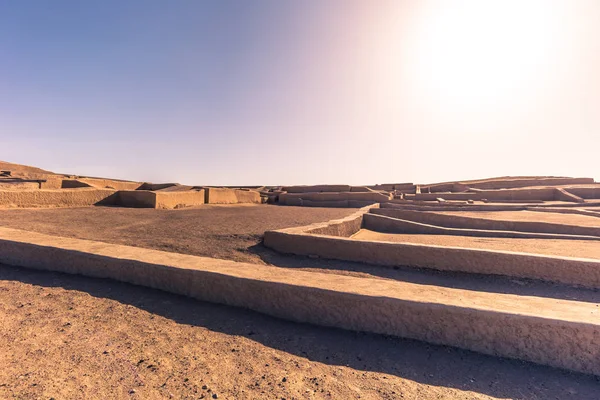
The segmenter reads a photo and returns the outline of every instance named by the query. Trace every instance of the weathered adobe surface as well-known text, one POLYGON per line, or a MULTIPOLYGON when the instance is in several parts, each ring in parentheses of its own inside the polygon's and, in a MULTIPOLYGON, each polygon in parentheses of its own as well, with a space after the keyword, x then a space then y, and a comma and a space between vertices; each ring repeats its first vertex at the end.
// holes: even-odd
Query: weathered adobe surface
POLYGON ((205 197, 204 190, 184 191, 174 191, 170 192, 139 190, 129 190, 125 191, 117 191, 116 205, 127 207, 165 209, 171 209, 189 207, 203 205, 205 201, 205 197))
POLYGON ((0 207, 16 208, 21 207, 74 207, 89 206, 99 204, 113 204, 116 191, 109 189, 82 188, 78 189, 51 189, 47 190, 41 189, 36 190, 10 191, 0 191, 0 207))
MULTIPOLYGON (((99 189, 92 187, 79 187, 71 189, 4 190, 0 190, 0 208, 61 207, 78 207, 96 205, 112 205, 130 207, 164 208, 168 209, 190 207, 205 204, 205 198, 204 189, 185 191, 156 191, 99 189)), ((253 191, 226 189, 220 189, 217 191, 213 190, 209 200, 218 204, 261 203, 260 193, 253 191)), ((72 187, 78 187, 74 183, 72 187)))
POLYGON ((587 373, 600 374, 600 309, 593 303, 549 299, 493 293, 481 293, 402 282, 314 273, 210 259, 82 240, 56 237, 0 227, 0 262, 12 265, 109 278, 160 289, 208 301, 244 307, 282 318, 347 329, 389 334, 455 346, 488 354, 506 356, 587 373))
POLYGON ((262 202, 261 197, 259 192, 254 190, 233 189, 225 188, 204 187, 205 199, 205 204, 227 204, 250 203, 260 204, 262 202))
POLYGON ((392 199, 392 195, 386 192, 377 192, 373 191, 367 192, 351 192, 318 192, 296 193, 281 193, 279 196, 279 203, 283 205, 302 206, 306 205, 311 206, 319 206, 319 203, 324 206, 345 207, 352 207, 363 206, 367 203, 376 203, 388 201, 392 199))
POLYGON ((143 184, 139 182, 122 181, 120 180, 115 180, 100 178, 78 178, 78 181, 85 183, 93 187, 100 188, 109 188, 119 190, 134 190, 140 187, 143 184))

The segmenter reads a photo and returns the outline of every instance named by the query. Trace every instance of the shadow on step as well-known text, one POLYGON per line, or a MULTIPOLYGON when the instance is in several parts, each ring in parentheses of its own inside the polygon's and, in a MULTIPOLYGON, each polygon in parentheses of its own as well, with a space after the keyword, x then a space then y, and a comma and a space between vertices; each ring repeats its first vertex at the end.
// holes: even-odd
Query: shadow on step
POLYGON ((248 251, 259 256, 265 263, 284 268, 316 269, 327 272, 397 280, 419 284, 432 285, 467 290, 541 297, 597 303, 600 303, 600 290, 576 287, 522 278, 507 277, 498 275, 488 275, 441 271, 407 267, 387 267, 347 261, 324 259, 313 259, 308 257, 280 254, 266 247, 261 244, 248 247, 248 251))
POLYGON ((596 399, 600 385, 600 378, 541 366, 525 362, 488 356, 449 347, 426 344, 422 342, 378 335, 352 332, 284 321, 246 310, 200 302, 192 299, 147 288, 113 281, 12 267, 0 266, 0 280, 17 281, 38 286, 55 287, 85 292, 95 297, 115 300, 173 320, 177 323, 203 327, 216 332, 245 337, 268 347, 324 364, 349 367, 359 371, 385 373, 425 384, 476 392, 499 398, 536 399, 559 398, 596 399))

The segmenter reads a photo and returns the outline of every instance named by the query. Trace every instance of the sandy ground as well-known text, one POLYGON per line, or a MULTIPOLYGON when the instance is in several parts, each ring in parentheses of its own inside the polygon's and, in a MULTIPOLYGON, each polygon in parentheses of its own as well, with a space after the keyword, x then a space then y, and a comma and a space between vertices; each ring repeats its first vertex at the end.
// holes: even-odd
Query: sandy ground
POLYGON ((534 239, 499 238, 459 236, 441 235, 402 234, 384 233, 362 229, 351 237, 358 240, 365 240, 399 242, 417 243, 422 244, 446 246, 487 249, 513 251, 562 256, 600 259, 600 241, 574 240, 534 239))
POLYGON ((442 214, 490 219, 513 221, 526 221, 543 222, 594 227, 600 227, 600 218, 592 216, 588 216, 576 214, 565 214, 544 212, 526 211, 495 211, 491 212, 483 211, 467 211, 455 212, 443 211, 442 214))
MULTIPOLYGON (((151 289, 110 281, 0 266, 0 399, 210 399, 215 395, 220 399, 467 399, 491 398, 540 399, 597 399, 600 378, 403 339, 335 330, 283 321, 248 311, 205 303, 151 289)), ((467 289, 558 298, 600 303, 600 292, 526 280, 401 268, 388 268, 356 263, 283 256, 261 246, 261 235, 265 230, 302 225, 346 216, 355 210, 265 206, 205 206, 187 210, 156 210, 107 208, 0 210, 0 225, 50 234, 111 242, 213 257, 277 265, 283 267, 380 278, 467 289)))
POLYGON ((200 207, 177 210, 164 210, 104 207, 41 209, 10 209, 0 210, 0 226, 3 226, 59 236, 102 241, 173 252, 250 262, 261 262, 261 258, 247 250, 260 243, 265 230, 306 225, 344 217, 356 211, 356 209, 321 208, 260 205, 223 206, 215 205, 205 205, 200 207))
POLYGON ((408 340, 329 329, 282 321, 244 310, 209 304, 146 288, 109 281, 0 266, 0 361, 0 398, 37 399, 211 399, 215 393, 219 399, 467 399, 494 398, 543 399, 595 399, 600 389, 600 378, 543 367, 528 363, 485 356, 470 352, 408 340))

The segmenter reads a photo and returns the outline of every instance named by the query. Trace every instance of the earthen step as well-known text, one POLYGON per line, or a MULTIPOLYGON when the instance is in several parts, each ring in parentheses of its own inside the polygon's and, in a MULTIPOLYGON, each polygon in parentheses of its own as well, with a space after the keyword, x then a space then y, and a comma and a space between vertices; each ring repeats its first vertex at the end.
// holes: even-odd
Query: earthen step
POLYGON ((571 370, 600 375, 600 307, 595 303, 463 290, 388 280, 357 277, 302 271, 185 255, 77 239, 63 238, 0 227, 0 262, 4 264, 114 279, 155 288, 212 302, 247 308, 285 319, 347 329, 394 335, 463 348, 489 354, 526 360, 571 370))

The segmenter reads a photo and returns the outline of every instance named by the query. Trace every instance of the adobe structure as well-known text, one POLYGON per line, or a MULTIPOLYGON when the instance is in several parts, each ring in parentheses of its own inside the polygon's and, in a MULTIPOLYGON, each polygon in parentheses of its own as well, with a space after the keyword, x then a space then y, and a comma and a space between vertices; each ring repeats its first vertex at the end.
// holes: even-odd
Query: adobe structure
POLYGON ((168 209, 189 207, 205 204, 223 204, 262 203, 261 197, 258 191, 245 188, 225 188, 181 185, 177 183, 162 183, 158 184, 110 179, 57 174, 31 167, 24 167, 12 164, 13 172, 10 163, 0 162, 3 172, 0 176, 0 207, 8 208, 29 207, 39 208, 48 207, 76 207, 97 205, 168 209))
MULTIPOLYGON (((76 207, 100 205, 172 209, 213 204, 253 203, 257 207, 326 207, 355 208, 344 218, 297 227, 269 230, 264 233, 264 246, 283 255, 305 256, 311 259, 361 263, 365 269, 380 267, 436 270, 443 274, 502 276, 517 280, 551 282, 597 293, 600 288, 600 185, 590 178, 550 177, 509 177, 430 184, 399 183, 364 186, 336 185, 224 188, 147 183, 54 174, 41 170, 13 171, 7 163, 0 163, 0 207, 76 207)), ((539 297, 527 294, 466 290, 458 286, 435 286, 416 282, 317 272, 174 253, 77 238, 65 238, 0 226, 0 263, 118 280, 159 289, 207 301, 247 308, 280 318, 326 326, 405 337, 600 376, 600 309, 598 302, 573 299, 539 297)))

